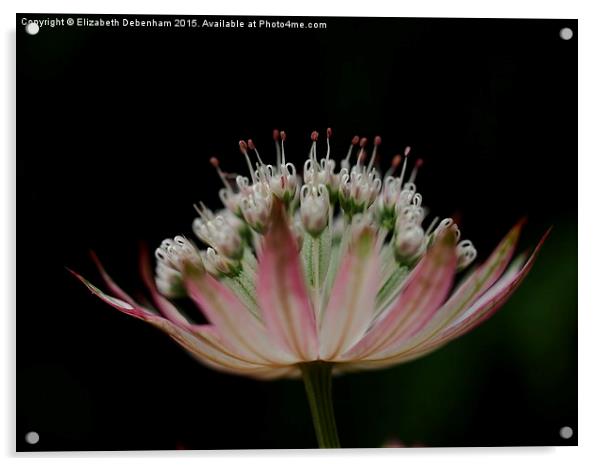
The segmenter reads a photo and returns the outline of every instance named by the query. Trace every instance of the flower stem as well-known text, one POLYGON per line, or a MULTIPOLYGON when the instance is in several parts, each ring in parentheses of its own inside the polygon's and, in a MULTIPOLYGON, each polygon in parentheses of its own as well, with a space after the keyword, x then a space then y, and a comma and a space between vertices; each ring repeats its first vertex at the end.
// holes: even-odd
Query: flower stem
POLYGON ((340 448, 332 401, 332 364, 320 361, 299 364, 302 373, 317 439, 320 448, 340 448))

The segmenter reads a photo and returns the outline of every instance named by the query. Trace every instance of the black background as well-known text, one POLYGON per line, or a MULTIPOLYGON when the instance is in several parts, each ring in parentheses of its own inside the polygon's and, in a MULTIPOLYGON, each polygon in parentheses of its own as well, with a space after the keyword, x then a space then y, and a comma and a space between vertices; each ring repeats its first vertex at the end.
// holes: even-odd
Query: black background
POLYGON ((576 275, 564 283, 559 274, 576 266, 577 21, 573 20, 532 20, 313 18, 328 23, 327 30, 302 30, 43 27, 37 36, 26 35, 20 19, 53 15, 17 15, 17 152, 18 220, 17 450, 268 448, 314 448, 315 442, 301 382, 260 382, 213 372, 195 362, 159 331, 115 311, 93 297, 64 270, 67 265, 100 283, 86 252, 95 249, 117 281, 130 291, 140 289, 136 265, 139 240, 155 247, 165 237, 191 232, 192 203, 202 199, 216 209, 219 183, 207 159, 216 154, 227 171, 242 171, 244 166, 236 146, 239 139, 253 137, 265 159, 273 156, 272 128, 287 130, 287 154, 299 167, 308 150, 310 131, 334 128, 333 153, 343 156, 352 135, 383 136, 383 164, 407 145, 426 162, 417 180, 426 204, 439 215, 460 217, 462 232, 476 244, 482 259, 517 219, 526 214, 529 221, 521 246, 531 246, 549 225, 555 225, 545 265, 538 268, 542 285, 561 282, 572 306, 557 309, 570 317, 560 321, 552 316, 533 320, 526 332, 545 336, 553 324, 561 327, 563 365, 553 385, 533 385, 525 381, 559 364, 557 355, 543 351, 533 337, 539 356, 519 368, 512 365, 512 330, 522 325, 524 315, 490 322, 471 335, 420 361, 385 371, 346 376, 335 381, 335 403, 343 446, 376 447, 392 436, 406 443, 436 446, 576 444, 576 436, 567 441, 558 437, 558 428, 570 424, 576 432, 576 275), (427 408, 398 413, 395 407, 402 398, 410 408, 435 403, 443 414, 433 419, 427 408), (423 386, 425 399, 408 400, 405 388, 411 375, 411 386, 423 386), (23 442, 24 434, 32 429, 40 433, 41 442, 33 447, 23 442), (576 34, 571 41, 561 40, 559 30, 569 25, 576 34), (463 361, 478 359, 478 371, 463 361), (554 252, 569 250, 555 261, 554 252))

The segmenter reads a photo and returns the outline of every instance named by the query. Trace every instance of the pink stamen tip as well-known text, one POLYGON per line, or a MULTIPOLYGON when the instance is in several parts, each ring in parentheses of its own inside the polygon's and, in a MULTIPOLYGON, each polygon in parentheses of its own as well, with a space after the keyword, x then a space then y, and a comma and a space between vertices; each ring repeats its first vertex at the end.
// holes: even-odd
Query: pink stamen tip
POLYGON ((398 154, 394 156, 391 164, 393 168, 395 168, 400 165, 402 158, 403 157, 399 154, 398 154))
POLYGON ((404 151, 404 156, 407 157, 410 153, 411 149, 410 146, 407 146, 404 151))
POLYGON ((415 164, 415 168, 417 169, 421 167, 424 163, 423 159, 419 158, 421 159, 417 159, 415 164))
POLYGON ((255 150, 255 146, 251 138, 247 141, 248 147, 251 150, 255 150))
POLYGON ((283 142, 286 140, 286 135, 285 131, 280 131, 280 137, 283 142))
POLYGON ((368 141, 366 137, 365 137, 361 138, 361 139, 359 143, 362 148, 366 146, 368 141))
POLYGON ((280 133, 278 129, 274 129, 273 132, 273 139, 274 141, 278 141, 280 138, 280 133))
POLYGON ((240 140, 239 143, 239 147, 241 151, 243 154, 247 151, 248 147, 246 142, 244 140, 240 140))
POLYGON ((358 144, 360 140, 359 135, 358 137, 357 135, 352 138, 352 142, 351 142, 354 146, 358 144))
POLYGON ((332 129, 328 127, 326 132, 327 138, 331 138, 333 133, 332 129))
POLYGON ((382 142, 382 138, 380 136, 376 136, 374 140, 374 145, 379 146, 382 142))
POLYGON ((311 134, 311 140, 315 142, 318 140, 318 133, 317 131, 313 131, 311 134))
POLYGON ((219 166, 219 159, 216 157, 211 157, 209 161, 210 161, 210 163, 213 167, 218 168, 219 166))

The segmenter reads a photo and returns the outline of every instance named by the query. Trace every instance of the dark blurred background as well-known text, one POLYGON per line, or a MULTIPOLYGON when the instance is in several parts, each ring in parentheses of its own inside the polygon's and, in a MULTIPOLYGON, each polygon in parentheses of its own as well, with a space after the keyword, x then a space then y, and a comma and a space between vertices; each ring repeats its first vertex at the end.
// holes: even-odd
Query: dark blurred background
POLYGON ((201 199, 215 209, 219 183, 207 159, 218 154, 226 171, 243 171, 237 140, 253 137, 266 160, 272 153, 271 129, 285 129, 288 134, 287 156, 300 164, 308 151, 310 130, 334 128, 333 151, 342 157, 353 134, 383 136, 383 164, 407 145, 426 161, 417 181, 426 205, 439 215, 460 217, 463 234, 475 242, 482 260, 520 216, 529 217, 520 249, 530 248, 550 225, 554 228, 531 274, 501 312, 474 331, 425 358, 387 370, 349 375, 334 380, 334 396, 341 440, 345 447, 377 447, 392 438, 411 446, 576 445, 577 439, 577 20, 313 18, 327 23, 327 30, 302 30, 43 27, 38 35, 27 35, 17 16, 18 168, 17 450, 213 449, 232 448, 309 448, 317 446, 301 381, 262 382, 218 373, 202 367, 162 333, 103 304, 67 273, 66 265, 101 283, 87 255, 94 248, 116 280, 131 292, 142 287, 137 277, 137 250, 140 239, 154 248, 163 238, 192 231, 193 203, 201 199), (23 439, 29 430, 40 433, 40 443, 29 446, 23 439), (567 441, 558 434, 563 425, 572 427, 575 435, 567 441), (560 39, 559 30, 569 26, 575 34, 571 40, 560 39))

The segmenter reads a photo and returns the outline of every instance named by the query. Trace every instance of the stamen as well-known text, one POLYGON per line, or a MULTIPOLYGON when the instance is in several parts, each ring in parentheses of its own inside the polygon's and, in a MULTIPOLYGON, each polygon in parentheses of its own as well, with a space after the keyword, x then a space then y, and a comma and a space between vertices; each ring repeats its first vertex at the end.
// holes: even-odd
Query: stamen
POLYGON ((214 218, 214 216, 210 209, 201 201, 199 201, 199 205, 193 204, 194 209, 195 209, 201 218, 206 221, 209 221, 214 218))
POLYGON ((348 150, 348 152, 345 159, 341 162, 341 166, 344 168, 348 168, 349 166, 349 161, 351 157, 354 147, 358 144, 360 140, 359 136, 355 135, 352 139, 351 144, 348 150))
POLYGON ((418 159, 416 162, 410 177, 409 182, 410 183, 414 183, 415 180, 418 172, 418 170, 423 164, 423 159, 418 159))
POLYGON ((312 145, 310 149, 310 158, 314 167, 314 180, 317 176, 317 173, 319 169, 319 165, 317 161, 317 145, 318 135, 319 135, 317 131, 313 131, 311 134, 312 145))
POLYGON ((437 215, 432 221, 426 231, 425 234, 427 236, 432 232, 435 227, 435 226, 439 220, 439 218, 437 215))
POLYGON ((366 157, 365 147, 367 144, 367 139, 368 138, 365 137, 361 138, 359 144, 360 148, 357 156, 356 167, 360 168, 359 167, 364 161, 366 157))
POLYGON ((458 243, 456 250, 456 254, 458 258, 457 268, 460 270, 464 269, 470 265, 473 262, 477 255, 477 252, 470 240, 463 240, 458 243))
POLYGON ((403 181, 405 174, 407 166, 407 161, 411 150, 410 146, 407 146, 404 151, 404 161, 401 172, 400 179, 403 187, 403 181))
POLYGON ((393 158, 390 167, 385 174, 384 179, 394 174, 397 168, 401 163, 402 158, 400 154, 396 154, 393 158))
POLYGON ((286 139, 286 135, 285 131, 280 131, 281 147, 281 153, 282 157, 281 164, 286 164, 284 147, 284 143, 286 139))
POLYGON ((330 152, 330 139, 332 136, 332 130, 331 128, 327 128, 326 134, 327 140, 326 139, 327 145, 327 149, 326 160, 329 160, 330 152))
POLYGON ((259 153, 252 139, 249 139, 247 142, 249 150, 250 150, 254 151, 259 162, 261 166, 265 165, 260 157, 259 153))
POLYGON ((277 166, 280 166, 281 162, 281 150, 279 142, 280 138, 280 133, 278 129, 274 129, 273 132, 273 139, 275 144, 276 150, 276 156, 277 166))
POLYGON ((382 142, 382 138, 381 137, 377 135, 374 140, 374 146, 369 164, 368 165, 367 171, 369 172, 371 169, 375 161, 377 153, 378 148, 382 142))
POLYGON ((245 157, 251 177, 251 178, 254 184, 256 181, 255 172, 253 168, 247 151, 248 147, 247 143, 243 140, 239 141, 239 147, 241 152, 245 157))
POLYGON ((223 172, 219 166, 219 159, 216 157, 211 157, 209 161, 210 161, 211 165, 215 168, 222 182, 228 191, 232 192, 232 188, 229 182, 227 181, 225 173, 223 172))

